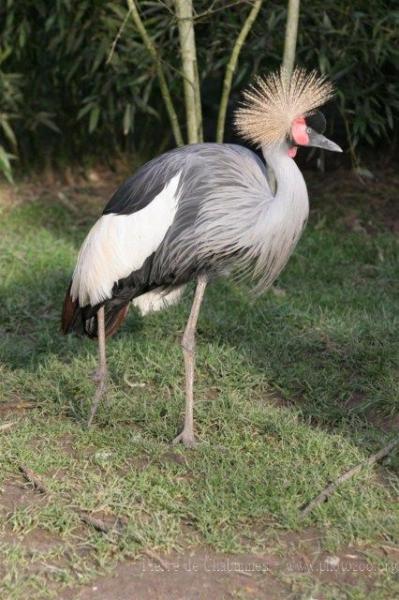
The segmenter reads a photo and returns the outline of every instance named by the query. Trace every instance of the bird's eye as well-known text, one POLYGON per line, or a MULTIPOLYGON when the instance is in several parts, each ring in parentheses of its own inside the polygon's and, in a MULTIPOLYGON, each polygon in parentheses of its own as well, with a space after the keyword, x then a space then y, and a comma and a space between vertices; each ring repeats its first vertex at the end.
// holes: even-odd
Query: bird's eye
POLYGON ((312 130, 309 126, 306 130, 307 133, 310 134, 312 130))

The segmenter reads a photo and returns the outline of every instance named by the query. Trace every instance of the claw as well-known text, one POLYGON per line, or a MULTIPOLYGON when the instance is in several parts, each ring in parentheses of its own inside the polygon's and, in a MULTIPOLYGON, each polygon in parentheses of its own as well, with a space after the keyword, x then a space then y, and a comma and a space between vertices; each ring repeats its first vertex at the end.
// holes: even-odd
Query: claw
POLYGON ((176 436, 172 442, 173 445, 177 445, 178 443, 182 443, 188 448, 195 448, 198 444, 195 438, 193 431, 187 431, 183 429, 183 431, 177 436, 176 436))

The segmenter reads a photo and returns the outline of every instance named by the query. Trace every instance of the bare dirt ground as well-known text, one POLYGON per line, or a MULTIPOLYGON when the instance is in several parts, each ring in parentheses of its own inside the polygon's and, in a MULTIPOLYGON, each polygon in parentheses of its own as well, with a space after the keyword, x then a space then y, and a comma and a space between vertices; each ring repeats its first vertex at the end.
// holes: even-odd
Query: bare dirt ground
MULTIPOLYGON (((98 578, 95 583, 83 588, 72 590, 61 596, 61 600, 165 600, 171 598, 175 600, 199 600, 233 598, 276 600, 283 598, 296 598, 303 597, 294 582, 295 579, 312 574, 322 589, 323 584, 341 584, 353 585, 360 575, 365 579, 365 588, 373 581, 371 567, 361 555, 354 550, 348 549, 347 553, 339 555, 318 554, 312 547, 311 554, 295 552, 282 557, 254 554, 219 554, 205 549, 195 549, 183 555, 176 554, 159 557, 160 559, 143 558, 133 562, 124 562, 118 565, 110 575, 98 578)), ((295 540, 295 545, 300 547, 306 539, 306 535, 295 540)), ((317 600, 323 600, 324 596, 321 591, 316 595, 317 600)), ((310 545, 316 540, 311 538, 310 545)))
MULTIPOLYGON (((133 560, 125 560, 109 566, 109 573, 92 579, 89 585, 77 585, 60 592, 55 589, 59 600, 205 600, 209 598, 222 599, 260 599, 270 600, 303 598, 301 580, 311 578, 313 587, 319 591, 312 599, 321 600, 325 598, 321 590, 326 583, 330 588, 336 584, 349 586, 358 585, 361 578, 364 589, 372 589, 377 567, 367 559, 366 548, 347 547, 338 553, 329 553, 322 549, 323 532, 313 528, 308 528, 301 532, 282 532, 270 545, 270 552, 262 552, 239 554, 219 553, 208 547, 195 546, 180 553, 158 554, 150 551, 133 560)), ((3 485, 0 496, 1 517, 6 517, 17 508, 29 508, 40 503, 45 503, 46 497, 26 483, 21 475, 3 485)), ((63 563, 63 541, 55 534, 39 528, 35 528, 23 536, 17 535, 10 529, 2 541, 20 543, 28 555, 50 552, 60 548, 59 568, 63 563)), ((389 557, 389 547, 381 548, 380 558, 389 557)))
POLYGON ((223 555, 197 550, 183 556, 177 554, 162 558, 162 563, 146 558, 131 563, 127 562, 119 564, 111 575, 99 578, 95 583, 82 589, 75 594, 73 590, 62 596, 62 600, 86 600, 90 599, 129 600, 160 600, 171 598, 178 600, 201 600, 211 598, 266 598, 274 600, 284 597, 285 587, 269 572, 270 562, 267 558, 253 555, 223 555))

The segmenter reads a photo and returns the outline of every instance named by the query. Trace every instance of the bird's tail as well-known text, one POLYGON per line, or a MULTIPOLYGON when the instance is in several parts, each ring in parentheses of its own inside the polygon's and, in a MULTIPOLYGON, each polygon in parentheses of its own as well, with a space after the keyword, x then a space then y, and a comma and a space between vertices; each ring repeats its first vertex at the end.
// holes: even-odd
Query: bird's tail
MULTIPOLYGON (((90 306, 80 307, 78 299, 73 300, 70 293, 71 287, 71 283, 66 293, 62 312, 61 325, 62 333, 67 334, 76 331, 84 334, 91 338, 97 338, 97 312, 101 305, 94 307, 90 306)), ((104 302, 105 316, 105 331, 106 337, 112 336, 119 328, 126 317, 129 307, 129 303, 117 303, 112 300, 104 302)))

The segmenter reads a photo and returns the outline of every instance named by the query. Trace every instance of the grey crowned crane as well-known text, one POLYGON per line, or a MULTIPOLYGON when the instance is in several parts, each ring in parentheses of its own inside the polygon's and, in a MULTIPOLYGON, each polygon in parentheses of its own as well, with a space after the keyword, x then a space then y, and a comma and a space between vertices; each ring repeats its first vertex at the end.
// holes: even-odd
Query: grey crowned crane
POLYGON ((162 308, 178 301, 187 282, 196 280, 196 289, 191 311, 182 340, 185 368, 186 402, 184 428, 174 441, 190 446, 195 444, 193 420, 193 390, 196 326, 207 282, 234 273, 249 274, 256 283, 256 291, 265 291, 281 272, 300 238, 308 217, 308 193, 302 174, 293 159, 299 146, 312 146, 340 152, 339 146, 324 137, 325 119, 316 109, 330 99, 333 93, 331 84, 322 77, 297 68, 289 79, 282 70, 257 81, 244 94, 243 101, 235 116, 236 129, 245 138, 260 148, 267 165, 274 173, 278 190, 273 194, 268 184, 266 166, 253 151, 239 145, 208 143, 190 145, 172 150, 146 163, 116 191, 83 242, 64 304, 62 322, 64 334, 78 328, 99 342, 99 367, 96 378, 97 387, 89 420, 90 425, 106 388, 107 373, 105 339, 115 333, 125 318, 131 301, 143 313, 162 308))

